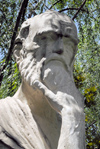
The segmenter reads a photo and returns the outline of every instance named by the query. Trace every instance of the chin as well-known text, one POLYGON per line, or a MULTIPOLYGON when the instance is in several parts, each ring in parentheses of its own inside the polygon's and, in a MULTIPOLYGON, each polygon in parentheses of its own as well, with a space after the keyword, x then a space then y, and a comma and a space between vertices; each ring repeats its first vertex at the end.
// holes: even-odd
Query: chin
POLYGON ((49 89, 53 91, 53 92, 58 90, 58 88, 66 84, 68 79, 67 80, 68 76, 68 75, 63 63, 56 61, 51 61, 51 62, 45 65, 42 70, 42 78, 43 82, 49 89))

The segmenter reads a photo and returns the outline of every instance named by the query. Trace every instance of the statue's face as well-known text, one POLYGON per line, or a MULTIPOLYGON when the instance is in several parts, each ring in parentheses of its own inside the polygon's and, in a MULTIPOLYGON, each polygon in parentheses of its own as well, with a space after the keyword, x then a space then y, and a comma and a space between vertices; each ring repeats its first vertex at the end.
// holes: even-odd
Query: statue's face
MULTIPOLYGON (((67 16, 59 15, 59 13, 57 17, 54 15, 49 14, 47 15, 42 15, 29 19, 22 24, 20 32, 17 38, 16 37, 15 47, 14 47, 17 63, 19 64, 19 68, 22 74, 25 78, 28 74, 28 77, 32 76, 32 75, 37 78, 35 79, 40 79, 41 75, 41 71, 43 64, 46 69, 51 65, 54 67, 62 65, 66 70, 68 70, 71 64, 73 57, 75 54, 77 42, 77 34, 76 29, 72 22, 67 16), (24 70, 26 69, 27 71, 24 70)), ((29 79, 30 78, 26 79, 29 80, 29 79)), ((45 76, 44 72, 43 73, 45 76)))

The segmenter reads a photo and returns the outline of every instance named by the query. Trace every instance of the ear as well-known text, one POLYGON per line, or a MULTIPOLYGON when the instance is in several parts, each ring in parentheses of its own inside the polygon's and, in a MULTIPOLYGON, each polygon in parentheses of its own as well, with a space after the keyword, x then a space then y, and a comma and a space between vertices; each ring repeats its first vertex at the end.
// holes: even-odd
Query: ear
POLYGON ((20 58, 20 50, 14 50, 13 54, 16 62, 19 66, 20 58))

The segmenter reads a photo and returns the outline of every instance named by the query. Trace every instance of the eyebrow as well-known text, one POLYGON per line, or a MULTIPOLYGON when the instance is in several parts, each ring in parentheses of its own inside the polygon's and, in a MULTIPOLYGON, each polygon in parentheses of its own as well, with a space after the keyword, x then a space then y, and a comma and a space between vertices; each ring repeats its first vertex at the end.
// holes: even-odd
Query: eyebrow
POLYGON ((56 31, 52 29, 53 30, 49 30, 39 31, 41 32, 38 31, 35 36, 40 36, 38 35, 46 34, 52 32, 56 34, 61 37, 67 37, 65 38, 69 37, 67 38, 71 39, 71 41, 73 41, 76 46, 78 43, 78 39, 73 37, 71 34, 67 34, 67 32, 64 36, 59 29, 59 31, 56 31))
POLYGON ((25 28, 29 27, 31 25, 29 24, 25 24, 27 23, 23 24, 21 27, 21 30, 20 31, 25 28))
POLYGON ((53 32, 53 33, 57 34, 61 34, 61 32, 53 30, 53 29, 49 30, 45 30, 38 32, 40 31, 36 32, 36 36, 49 33, 53 32))

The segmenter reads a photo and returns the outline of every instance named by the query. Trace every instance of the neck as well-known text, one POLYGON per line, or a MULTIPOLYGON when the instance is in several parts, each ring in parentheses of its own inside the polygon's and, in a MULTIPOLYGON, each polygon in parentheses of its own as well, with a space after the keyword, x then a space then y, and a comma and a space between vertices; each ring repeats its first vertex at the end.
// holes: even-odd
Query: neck
POLYGON ((44 117, 44 116, 48 119, 49 119, 49 115, 47 115, 48 112, 51 113, 53 112, 53 110, 48 103, 45 96, 43 94, 40 90, 36 89, 34 89, 28 85, 29 84, 24 81, 22 81, 22 83, 18 90, 14 96, 14 97, 19 99, 24 103, 28 104, 28 106, 29 106, 33 116, 35 116, 44 117))

